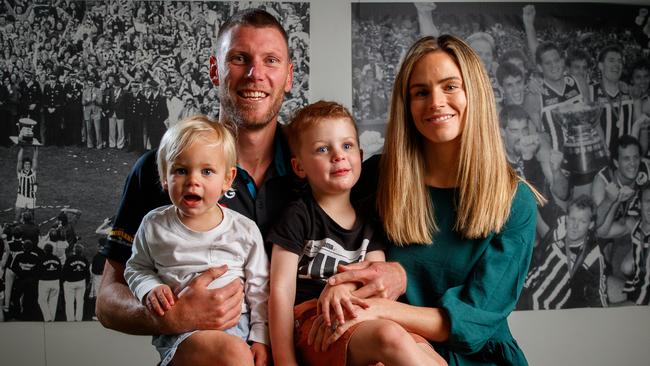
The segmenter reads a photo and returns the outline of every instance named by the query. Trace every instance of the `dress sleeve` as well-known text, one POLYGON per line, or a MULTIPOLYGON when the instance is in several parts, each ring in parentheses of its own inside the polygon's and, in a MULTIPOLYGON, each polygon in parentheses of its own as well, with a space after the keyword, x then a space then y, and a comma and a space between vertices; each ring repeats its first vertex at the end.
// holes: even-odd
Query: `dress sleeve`
POLYGON ((471 354, 481 350, 488 340, 502 327, 507 325, 506 319, 515 306, 527 274, 534 243, 536 219, 536 203, 531 191, 526 185, 520 183, 512 205, 509 218, 501 232, 488 237, 489 241, 462 285, 450 288, 445 292, 441 300, 441 307, 445 309, 450 320, 450 334, 446 345, 459 353, 471 354))

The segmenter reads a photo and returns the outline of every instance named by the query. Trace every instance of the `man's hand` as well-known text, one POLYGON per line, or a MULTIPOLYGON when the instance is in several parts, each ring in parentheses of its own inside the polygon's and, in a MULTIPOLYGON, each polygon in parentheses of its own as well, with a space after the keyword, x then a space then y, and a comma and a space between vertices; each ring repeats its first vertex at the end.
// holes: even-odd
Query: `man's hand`
POLYGON ((372 297, 378 297, 396 300, 399 296, 405 292, 407 283, 406 273, 399 263, 395 262, 364 262, 366 261, 345 265, 341 265, 337 268, 339 273, 333 276, 328 279, 328 284, 332 286, 348 282, 359 283, 363 286, 352 293, 356 297, 364 299, 372 297))
POLYGON ((241 311, 241 304, 244 296, 242 283, 238 278, 221 288, 210 289, 206 287, 214 280, 224 274, 228 270, 226 265, 220 267, 212 268, 193 279, 191 283, 179 293, 177 303, 167 314, 175 313, 171 320, 181 328, 191 325, 190 329, 203 330, 213 329, 222 330, 230 328, 237 324, 241 311))
POLYGON ((528 26, 534 24, 534 20, 536 15, 535 5, 527 5, 523 7, 522 18, 524 25, 528 26))

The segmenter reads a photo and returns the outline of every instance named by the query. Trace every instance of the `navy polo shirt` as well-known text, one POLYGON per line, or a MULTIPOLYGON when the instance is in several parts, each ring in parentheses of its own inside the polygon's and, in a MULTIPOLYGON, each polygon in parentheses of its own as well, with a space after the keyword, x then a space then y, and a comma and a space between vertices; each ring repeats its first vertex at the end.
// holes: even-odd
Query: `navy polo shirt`
MULTIPOLYGON (((291 170, 289 150, 279 127, 275 136, 274 159, 268 170, 260 187, 256 187, 250 175, 242 168, 237 165, 237 174, 231 189, 226 192, 220 201, 222 205, 238 212, 255 221, 264 237, 276 219, 280 216, 287 204, 299 196, 303 186, 291 170)), ((154 208, 171 204, 168 194, 162 188, 157 170, 156 159, 157 150, 152 150, 145 153, 136 163, 127 178, 121 200, 112 229, 103 248, 100 253, 109 259, 124 263, 130 258, 133 239, 144 216, 154 208)), ((268 253, 270 254, 270 247, 266 247, 268 253)))

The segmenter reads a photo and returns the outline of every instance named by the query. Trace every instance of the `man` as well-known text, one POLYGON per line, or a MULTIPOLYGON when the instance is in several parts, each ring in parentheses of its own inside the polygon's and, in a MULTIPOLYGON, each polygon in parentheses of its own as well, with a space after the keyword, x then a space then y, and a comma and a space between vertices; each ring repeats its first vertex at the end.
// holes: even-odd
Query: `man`
POLYGON ((145 129, 147 133, 149 144, 151 149, 156 149, 159 145, 166 128, 164 122, 168 117, 168 112, 165 99, 159 92, 159 84, 150 78, 145 85, 146 109, 145 129))
POLYGON ((536 54, 537 67, 543 73, 543 82, 539 93, 530 92, 525 96, 524 106, 539 131, 543 131, 549 135, 552 149, 562 151, 564 144, 564 135, 561 124, 553 119, 552 111, 566 105, 584 102, 583 93, 574 77, 565 74, 565 66, 559 49, 554 43, 543 43, 537 47, 536 54))
POLYGON ((86 144, 89 149, 95 147, 98 149, 102 149, 101 117, 102 90, 96 87, 94 78, 92 75, 88 75, 86 79, 86 85, 82 92, 82 100, 84 120, 86 144))
POLYGON ((109 148, 116 148, 120 149, 124 148, 125 142, 125 134, 124 123, 126 115, 127 102, 126 95, 123 89, 125 83, 125 79, 122 75, 115 83, 115 77, 111 74, 108 78, 109 83, 112 87, 106 90, 105 94, 107 101, 105 109, 109 119, 109 135, 108 140, 109 148))
POLYGON ((140 105, 144 103, 143 93, 140 90, 140 83, 131 80, 129 93, 127 94, 125 128, 127 132, 128 148, 128 152, 135 151, 142 153, 144 150, 142 120, 140 119, 139 112, 141 108, 140 105))
MULTIPOLYGON (((216 47, 216 56, 210 57, 210 78, 219 89, 219 96, 223 107, 218 122, 237 127, 238 170, 233 187, 224 196, 221 203, 253 219, 264 234, 294 194, 288 151, 280 133, 278 117, 284 94, 292 87, 293 68, 289 56, 286 33, 276 19, 267 13, 257 9, 249 9, 235 14, 221 26, 216 47)), ((179 333, 192 330, 226 329, 235 325, 239 316, 243 292, 239 281, 232 282, 222 288, 207 290, 206 285, 226 271, 224 267, 214 268, 197 277, 180 295, 164 318, 153 315, 132 295, 123 278, 124 264, 131 254, 132 239, 143 216, 153 208, 170 203, 167 194, 161 190, 155 164, 155 151, 143 155, 129 176, 113 228, 102 253, 107 259, 97 301, 97 316, 104 326, 124 332, 138 334, 158 334, 179 333)))
POLYGON ((37 173, 38 151, 38 146, 33 146, 33 154, 31 158, 23 156, 24 149, 21 145, 18 152, 16 171, 18 182, 17 198, 15 205, 15 220, 17 221, 22 218, 23 212, 30 212, 33 218, 34 213, 36 194, 38 187, 36 175, 37 173))
POLYGON ((623 53, 621 48, 615 45, 605 46, 600 53, 598 59, 598 66, 601 76, 599 81, 590 87, 590 97, 593 101, 604 104, 604 109, 600 116, 600 125, 604 134, 605 144, 613 155, 620 137, 624 135, 632 135, 633 111, 634 102, 628 93, 620 89, 620 83, 623 70, 623 53))
MULTIPOLYGON (((622 267, 623 259, 631 249, 629 238, 614 238, 608 234, 608 218, 614 221, 624 220, 628 218, 637 220, 640 213, 638 198, 640 187, 648 182, 650 171, 650 166, 647 161, 641 159, 639 142, 633 136, 625 135, 618 140, 617 152, 612 157, 613 167, 607 167, 602 169, 595 178, 592 187, 592 196, 597 207, 597 233, 599 237, 610 239, 603 244, 603 253, 607 261, 611 275, 608 279, 611 294, 618 293, 625 278, 622 267)), ((613 300, 619 302, 618 296, 613 295, 613 300)))
MULTIPOLYGON (((621 270, 625 276, 625 282, 623 286, 619 283, 620 293, 619 297, 621 301, 629 300, 639 305, 648 305, 650 301, 650 257, 649 253, 650 243, 650 184, 646 183, 640 190, 640 217, 623 217, 618 220, 613 220, 615 210, 610 210, 602 227, 604 232, 603 236, 607 238, 621 238, 621 244, 625 243, 626 247, 630 248, 621 265, 621 270)), ((620 194, 612 194, 616 199, 615 205, 620 204, 623 199, 620 194)))
POLYGON ((546 251, 544 256, 545 260, 540 266, 531 269, 524 285, 522 296, 529 301, 533 309, 556 309, 587 306, 604 307, 608 305, 606 292, 605 269, 603 256, 593 234, 594 226, 594 205, 590 197, 581 195, 569 204, 568 212, 558 218, 553 230, 545 234, 540 246, 546 251))
POLYGON ((40 131, 45 140, 40 142, 45 145, 62 145, 63 119, 63 114, 65 102, 65 92, 62 74, 59 80, 56 74, 50 74, 48 81, 44 88, 43 94, 44 124, 42 127, 46 132, 40 131))
POLYGON ((66 105, 64 109, 66 127, 66 133, 64 141, 65 145, 73 145, 82 146, 82 136, 81 132, 83 128, 83 116, 82 93, 84 86, 79 74, 69 76, 65 86, 66 100, 66 105))
MULTIPOLYGON (((29 118, 35 121, 41 121, 41 109, 42 97, 41 86, 35 81, 33 73, 29 72, 26 72, 24 81, 20 85, 20 93, 21 97, 20 104, 20 109, 19 113, 21 118, 29 118)), ((40 136, 36 131, 34 131, 36 136, 40 136)), ((36 128, 41 128, 37 124, 36 128)))

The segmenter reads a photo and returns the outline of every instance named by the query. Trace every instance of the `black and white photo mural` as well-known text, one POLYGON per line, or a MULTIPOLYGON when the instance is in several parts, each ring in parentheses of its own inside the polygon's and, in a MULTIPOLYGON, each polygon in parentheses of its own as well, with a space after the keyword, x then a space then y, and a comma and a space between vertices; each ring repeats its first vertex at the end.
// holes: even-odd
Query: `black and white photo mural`
POLYGON ((104 258, 96 253, 111 227, 111 218, 117 209, 125 179, 132 165, 145 150, 155 148, 165 130, 186 116, 203 113, 216 121, 220 108, 216 89, 208 77, 208 57, 213 54, 218 27, 232 13, 243 8, 260 7, 277 17, 287 31, 295 72, 292 89, 286 96, 280 119, 285 122, 293 110, 307 104, 309 91, 310 3, 304 2, 88 0, 84 1, 55 0, 0 0, 0 166, 5 173, 0 194, 0 321, 84 321, 94 319, 95 295, 103 269, 104 258))
POLYGON ((537 238, 531 264, 517 308, 521 310, 646 305, 650 302, 650 98, 650 17, 648 7, 598 3, 356 3, 352 4, 352 61, 353 113, 357 119, 367 156, 381 151, 394 79, 404 53, 417 38, 427 35, 452 34, 462 37, 479 55, 492 82, 507 158, 515 170, 539 190, 549 202, 538 211, 537 238))

